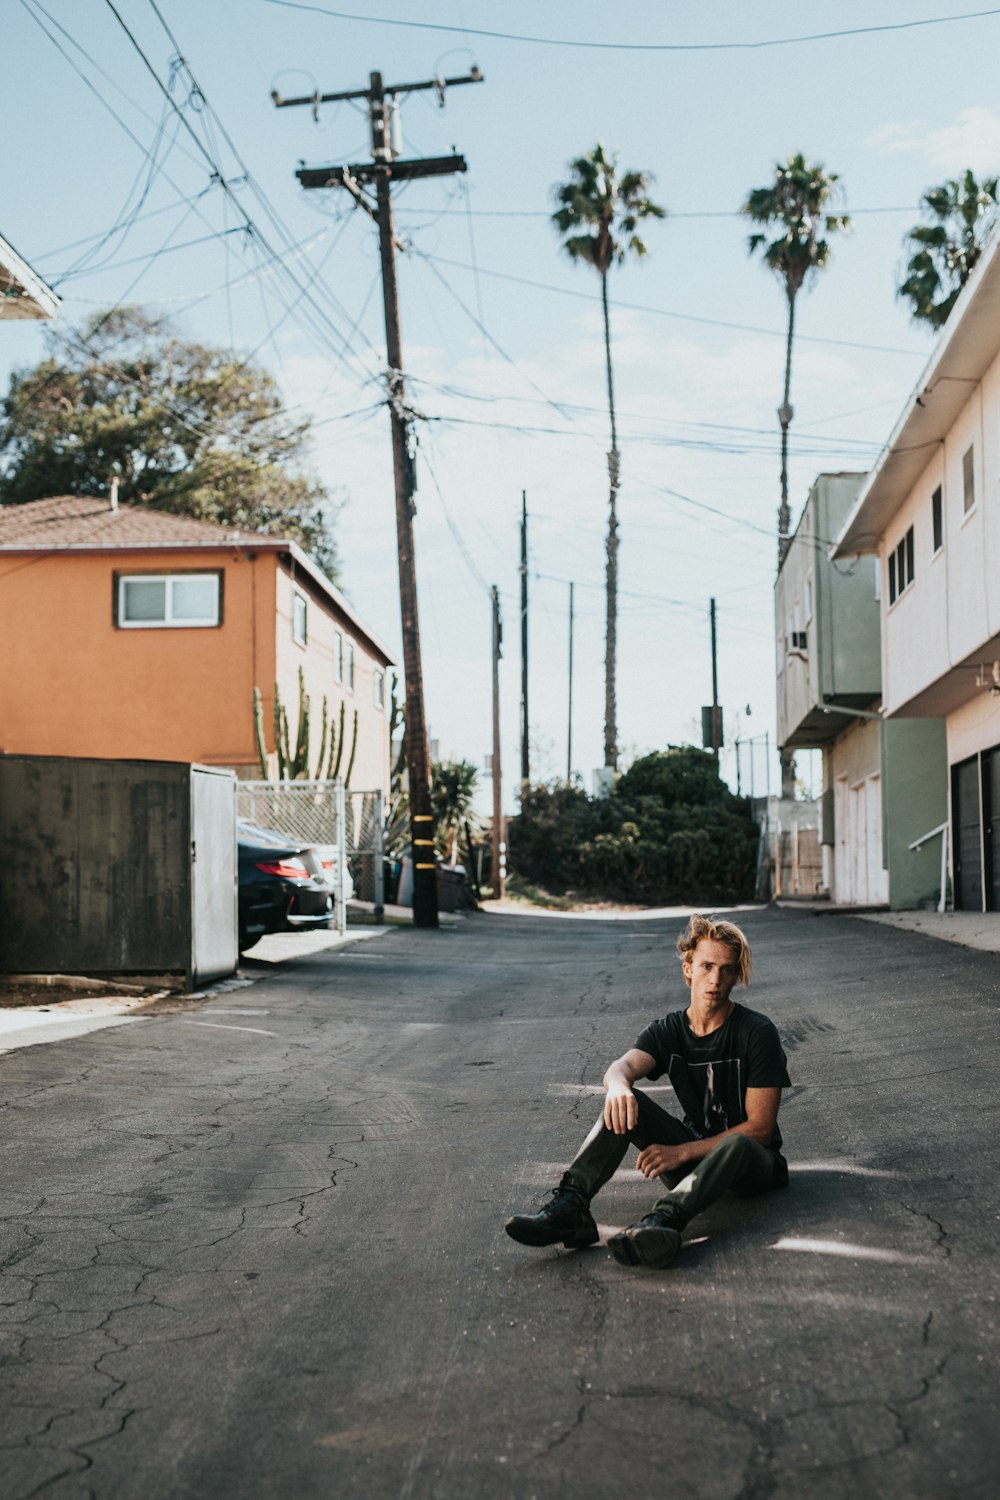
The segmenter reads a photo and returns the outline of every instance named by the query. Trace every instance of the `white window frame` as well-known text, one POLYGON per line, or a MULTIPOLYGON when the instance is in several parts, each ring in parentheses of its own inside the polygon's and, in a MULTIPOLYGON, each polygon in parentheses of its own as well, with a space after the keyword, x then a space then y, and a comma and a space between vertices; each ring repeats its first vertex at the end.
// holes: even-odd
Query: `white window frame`
POLYGON ((335 629, 333 648, 333 673, 334 681, 338 684, 343 684, 344 668, 344 637, 341 631, 335 629))
POLYGON ((902 534, 895 545, 887 554, 888 590, 888 608, 892 610, 906 592, 913 587, 915 580, 916 545, 915 526, 912 522, 902 534))
POLYGON ((116 625, 123 629, 147 629, 216 628, 221 625, 221 573, 215 570, 191 570, 169 573, 146 573, 118 574, 117 579, 116 602, 116 625), (173 585, 175 581, 185 582, 192 578, 211 579, 215 584, 215 607, 213 616, 201 618, 172 618, 173 585), (126 586, 130 583, 161 583, 165 585, 164 618, 152 620, 130 620, 125 617, 126 586))
POLYGON ((296 589, 293 593, 292 606, 292 636, 294 643, 304 648, 308 643, 308 601, 305 595, 296 589), (300 605, 301 607, 301 635, 299 631, 300 605))
POLYGON ((977 492, 975 468, 975 444, 971 443, 962 456, 963 498, 963 519, 975 512, 977 503, 977 492))
POLYGON ((380 669, 376 669, 373 674, 373 699, 375 707, 379 710, 384 710, 385 704, 385 673, 380 669))
POLYGON ((355 687, 356 666, 355 661, 355 643, 348 637, 345 641, 345 683, 346 691, 353 694, 355 687))

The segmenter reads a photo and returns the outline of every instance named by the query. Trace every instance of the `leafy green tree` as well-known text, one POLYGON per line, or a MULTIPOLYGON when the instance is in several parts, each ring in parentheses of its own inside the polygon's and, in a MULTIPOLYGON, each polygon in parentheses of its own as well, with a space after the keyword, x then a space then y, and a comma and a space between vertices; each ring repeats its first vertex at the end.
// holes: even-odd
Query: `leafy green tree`
POLYGON ((946 320, 961 290, 979 259, 987 232, 996 220, 998 203, 998 177, 977 180, 971 170, 966 170, 962 177, 949 180, 925 193, 920 201, 930 221, 914 227, 906 237, 913 252, 906 266, 906 273, 897 290, 898 297, 909 300, 914 321, 924 321, 937 330, 946 320))
POLYGON ((516 873, 556 894, 570 890, 602 897, 642 903, 733 901, 753 894, 758 835, 746 800, 735 797, 720 779, 712 754, 690 746, 674 747, 642 757, 622 775, 607 798, 591 799, 580 789, 560 784, 528 788, 522 797, 520 814, 509 823, 512 868, 516 873))
POLYGON ((240 528, 288 536, 299 541, 328 573, 335 574, 337 557, 330 524, 338 506, 326 489, 303 469, 310 423, 288 418, 271 375, 228 352, 178 338, 168 322, 137 308, 121 308, 94 318, 76 334, 67 335, 54 326, 47 331, 48 355, 35 369, 16 371, 0 407, 0 503, 20 503, 62 494, 105 496, 113 474, 119 478, 121 500, 240 528))
POLYGON ((618 449, 612 361, 608 277, 612 265, 624 263, 629 253, 642 259, 648 250, 638 231, 643 219, 665 217, 665 210, 650 200, 647 192, 652 179, 648 174, 636 171, 619 172, 617 156, 608 155, 600 142, 590 153, 569 163, 570 178, 553 189, 558 207, 551 219, 561 235, 564 250, 574 260, 590 264, 600 276, 611 447, 608 456, 610 490, 606 572, 605 765, 617 770, 618 758, 616 686, 617 632, 617 557, 618 543, 617 498, 620 480, 620 457, 618 449))
POLYGON ((829 263, 830 245, 827 235, 850 229, 849 216, 826 212, 837 190, 838 174, 827 172, 821 164, 809 164, 800 152, 775 165, 774 182, 751 191, 739 211, 753 222, 765 227, 747 238, 750 254, 760 252, 766 267, 776 274, 784 288, 788 310, 783 400, 778 415, 781 432, 781 495, 778 530, 778 560, 780 565, 788 548, 790 533, 790 511, 788 495, 788 429, 794 414, 790 397, 796 300, 804 285, 829 263))
POLYGON ((474 820, 473 802, 478 781, 478 772, 475 765, 464 760, 455 762, 435 762, 432 766, 431 791, 431 805, 437 838, 446 861, 453 865, 458 835, 465 822, 474 820))

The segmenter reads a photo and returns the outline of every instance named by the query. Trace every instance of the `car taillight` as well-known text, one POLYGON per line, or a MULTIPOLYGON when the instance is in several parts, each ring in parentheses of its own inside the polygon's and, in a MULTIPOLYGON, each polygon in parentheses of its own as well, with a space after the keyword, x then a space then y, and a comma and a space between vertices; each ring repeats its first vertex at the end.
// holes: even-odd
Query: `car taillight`
POLYGON ((264 873, 288 879, 296 879, 301 880, 309 878, 309 872, 302 861, 294 858, 270 862, 272 861, 256 861, 256 867, 264 873))
POLYGON ((322 862, 324 870, 332 871, 336 870, 337 862, 333 860, 325 860, 322 862))

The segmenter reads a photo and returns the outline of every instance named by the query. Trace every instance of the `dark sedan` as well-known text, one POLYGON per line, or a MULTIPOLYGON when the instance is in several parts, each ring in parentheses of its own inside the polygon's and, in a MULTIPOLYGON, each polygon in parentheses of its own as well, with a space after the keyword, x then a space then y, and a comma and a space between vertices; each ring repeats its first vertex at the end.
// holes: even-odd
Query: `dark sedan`
POLYGON ((313 848, 291 841, 279 832, 239 822, 237 826, 238 872, 239 947, 242 952, 252 946, 266 933, 328 927, 334 915, 334 885, 313 848))

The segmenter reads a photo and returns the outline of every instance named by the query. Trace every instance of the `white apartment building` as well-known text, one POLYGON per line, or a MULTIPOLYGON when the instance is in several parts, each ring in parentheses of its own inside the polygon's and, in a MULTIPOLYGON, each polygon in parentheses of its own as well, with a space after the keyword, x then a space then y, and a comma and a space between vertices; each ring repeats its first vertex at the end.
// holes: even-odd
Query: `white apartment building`
POLYGON ((921 378, 842 527, 832 554, 837 560, 876 553, 881 573, 882 711, 888 721, 923 717, 944 719, 949 787, 948 827, 954 906, 971 910, 1000 910, 1000 238, 994 233, 953 310, 921 378))

